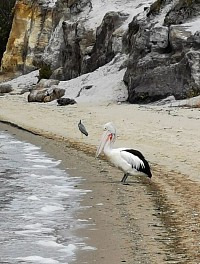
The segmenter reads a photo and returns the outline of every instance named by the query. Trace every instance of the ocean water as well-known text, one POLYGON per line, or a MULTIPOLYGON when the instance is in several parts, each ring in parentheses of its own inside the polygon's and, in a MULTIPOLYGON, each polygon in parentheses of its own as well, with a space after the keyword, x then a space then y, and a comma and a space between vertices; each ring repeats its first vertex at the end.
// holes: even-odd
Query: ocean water
POLYGON ((46 264, 63 264, 72 263, 76 258, 76 254, 81 250, 96 250, 87 245, 84 237, 78 237, 75 233, 76 229, 87 227, 87 221, 83 219, 76 219, 75 214, 81 210, 87 210, 79 204, 86 193, 90 191, 77 188, 77 185, 84 179, 77 177, 72 177, 64 170, 59 167, 60 161, 49 157, 47 153, 42 152, 40 148, 27 142, 22 142, 10 135, 5 131, 0 131, 0 264, 14 264, 23 263, 46 264))

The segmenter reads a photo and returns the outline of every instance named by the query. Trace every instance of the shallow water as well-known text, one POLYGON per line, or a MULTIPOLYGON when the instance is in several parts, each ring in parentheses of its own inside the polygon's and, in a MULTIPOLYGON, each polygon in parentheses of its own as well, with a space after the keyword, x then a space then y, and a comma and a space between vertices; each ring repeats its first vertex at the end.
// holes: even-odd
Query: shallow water
POLYGON ((59 167, 60 161, 51 158, 38 147, 26 142, 19 141, 4 131, 0 131, 0 263, 14 264, 19 263, 39 263, 46 264, 72 263, 76 258, 76 253, 81 250, 89 250, 83 238, 75 236, 75 231, 80 228, 84 228, 87 223, 84 219, 76 219, 75 214, 81 210, 86 210, 80 204, 84 196, 89 190, 81 190, 76 186, 84 179, 76 177, 72 177, 64 170, 59 167))

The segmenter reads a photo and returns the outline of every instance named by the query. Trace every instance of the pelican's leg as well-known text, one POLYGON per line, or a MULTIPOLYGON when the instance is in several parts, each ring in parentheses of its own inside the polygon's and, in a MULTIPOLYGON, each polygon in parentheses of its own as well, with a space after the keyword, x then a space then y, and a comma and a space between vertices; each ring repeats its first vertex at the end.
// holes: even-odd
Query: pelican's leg
POLYGON ((124 182, 124 179, 126 175, 125 173, 123 177, 121 180, 121 182, 124 182))
POLYGON ((125 182, 128 177, 128 173, 125 173, 121 181, 122 183, 126 183, 125 182))

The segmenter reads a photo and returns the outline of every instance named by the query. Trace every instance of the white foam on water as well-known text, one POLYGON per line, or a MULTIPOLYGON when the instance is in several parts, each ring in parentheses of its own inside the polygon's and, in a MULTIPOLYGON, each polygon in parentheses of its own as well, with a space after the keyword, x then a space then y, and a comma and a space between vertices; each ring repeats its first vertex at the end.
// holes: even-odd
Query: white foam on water
MULTIPOLYGON (((0 137, 2 146, 0 156, 4 155, 0 161, 0 171, 5 172, 4 182, 5 196, 10 197, 1 211, 5 218, 0 218, 0 242, 1 246, 0 253, 0 261, 15 264, 20 262, 29 263, 47 264, 53 263, 66 264, 76 258, 76 252, 85 248, 86 250, 85 238, 76 236, 73 232, 78 229, 91 224, 86 220, 75 219, 76 211, 88 208, 80 204, 83 198, 90 190, 79 189, 79 184, 83 179, 80 177, 70 177, 66 171, 58 167, 61 162, 50 157, 45 153, 42 152, 40 148, 26 142, 20 142, 8 134, 0 131, 0 137), (8 178, 6 178, 6 172, 8 172, 8 178)), ((0 204, 2 198, 0 196, 0 204)))
POLYGON ((12 144, 22 144, 22 142, 20 141, 14 140, 13 139, 12 144))
POLYGON ((88 246, 84 246, 83 245, 82 250, 86 250, 91 251, 89 250, 94 250, 94 251, 98 249, 96 247, 88 246))
POLYGON ((86 219, 76 219, 80 222, 88 222, 88 220, 86 219))
POLYGON ((58 197, 69 197, 69 194, 61 192, 59 192, 55 195, 58 197))
POLYGON ((30 229, 18 231, 15 232, 15 234, 20 235, 25 235, 26 237, 26 235, 30 236, 28 235, 36 233, 40 234, 45 233, 52 232, 55 230, 51 228, 41 228, 39 229, 30 229))
POLYGON ((25 225, 24 228, 29 229, 37 229, 42 227, 43 225, 40 223, 34 223, 36 224, 25 225))
POLYGON ((33 167, 36 168, 46 168, 46 166, 44 165, 37 164, 33 164, 33 167))
POLYGON ((27 257, 20 257, 16 258, 17 260, 26 261, 27 264, 27 262, 30 263, 46 264, 58 264, 62 263, 58 261, 51 258, 46 258, 39 256, 29 256, 27 257))
POLYGON ((64 248, 60 249, 59 252, 64 252, 69 256, 73 256, 75 253, 76 248, 77 250, 77 246, 73 244, 70 244, 64 248))
POLYGON ((29 200, 35 201, 40 200, 37 196, 33 195, 26 198, 29 200))
POLYGON ((37 242, 37 244, 45 247, 61 248, 65 248, 66 247, 61 244, 56 243, 58 242, 52 241, 46 240, 46 241, 41 240, 37 242))
POLYGON ((36 157, 35 156, 33 160, 33 157, 29 158, 26 158, 26 161, 30 161, 36 163, 42 163, 51 164, 55 166, 59 165, 61 162, 60 160, 56 161, 54 161, 50 159, 39 159, 36 157))
POLYGON ((4 139, 8 137, 7 136, 3 134, 1 134, 0 137, 0 139, 4 139))
POLYGON ((28 143, 24 143, 24 151, 28 153, 30 156, 31 154, 34 150, 39 150, 42 148, 28 143))
MULTIPOLYGON (((47 205, 41 208, 42 213, 43 212, 48 213, 46 214, 57 211, 64 210, 64 207, 60 205, 47 205)), ((40 213, 40 212, 41 211, 37 212, 40 213)))
POLYGON ((40 177, 40 175, 34 173, 30 173, 29 176, 32 177, 40 177))
MULTIPOLYGON (((41 175, 41 176, 37 178, 44 179, 57 179, 57 176, 55 175, 43 175, 45 176, 41 175)), ((66 179, 66 176, 60 176, 60 180, 62 177, 62 179, 66 179)))

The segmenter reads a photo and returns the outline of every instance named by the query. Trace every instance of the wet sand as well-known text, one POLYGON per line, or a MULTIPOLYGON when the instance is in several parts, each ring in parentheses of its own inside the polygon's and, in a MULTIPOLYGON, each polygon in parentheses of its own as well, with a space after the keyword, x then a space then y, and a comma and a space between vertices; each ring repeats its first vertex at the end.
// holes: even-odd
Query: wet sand
POLYGON ((79 230, 80 234, 87 237, 87 244, 96 247, 96 251, 81 252, 76 263, 99 263, 103 264, 116 263, 200 263, 200 222, 199 218, 200 210, 199 194, 200 166, 200 127, 199 123, 200 115, 199 109, 187 109, 135 106, 126 104, 118 105, 105 104, 96 106, 87 104, 62 107, 52 104, 27 103, 25 96, 5 96, 0 98, 1 102, 0 120, 17 125, 25 130, 7 127, 10 132, 21 138, 37 145, 41 145, 43 149, 54 157, 62 160, 62 165, 67 169, 70 163, 69 173, 73 176, 78 172, 86 179, 80 187, 93 190, 85 196, 83 204, 89 206, 88 210, 80 212, 77 218, 88 219, 91 224, 95 224, 93 228, 89 227, 84 230, 79 230), (118 135, 115 146, 131 146, 142 151, 151 165, 153 174, 152 180, 141 178, 128 178, 129 185, 120 184, 122 173, 107 162, 102 155, 102 160, 95 160, 94 155, 102 130, 102 125, 110 120, 116 124, 118 135), (80 118, 89 131, 89 136, 82 139, 77 127, 80 118), (26 131, 31 131, 34 135, 26 131))

